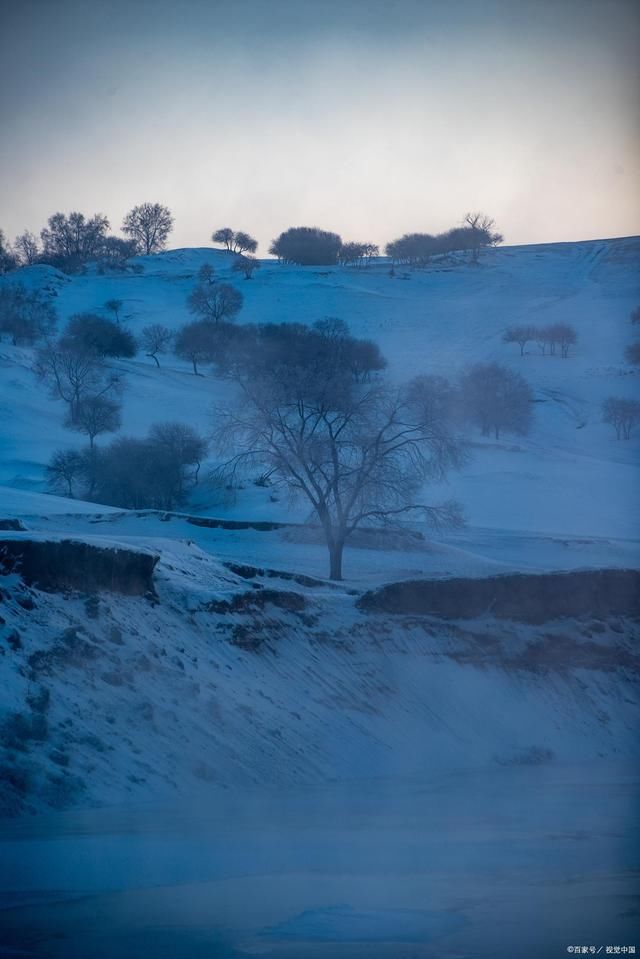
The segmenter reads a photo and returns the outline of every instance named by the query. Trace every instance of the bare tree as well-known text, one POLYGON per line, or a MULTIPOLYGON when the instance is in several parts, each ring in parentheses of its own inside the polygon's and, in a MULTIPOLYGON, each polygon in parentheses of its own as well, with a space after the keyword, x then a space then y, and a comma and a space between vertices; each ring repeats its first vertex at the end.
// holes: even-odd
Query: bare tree
POLYGON ((445 377, 436 375, 419 375, 409 382, 407 394, 408 399, 421 422, 436 422, 453 431, 457 425, 460 418, 461 403, 460 390, 445 377))
POLYGON ((234 231, 228 227, 216 230, 212 235, 212 242, 223 244, 227 251, 239 254, 248 253, 254 254, 258 245, 257 241, 244 231, 234 231))
POLYGON ((497 363, 479 364, 470 367, 462 377, 461 384, 463 412, 467 419, 479 426, 483 436, 493 432, 497 440, 502 431, 523 434, 528 433, 531 425, 533 396, 530 386, 522 376, 497 363))
POLYGON ((247 233, 243 231, 234 232, 232 252, 240 254, 248 253, 252 254, 256 252, 258 244, 256 240, 247 233))
POLYGON ((537 342, 542 355, 546 355, 548 350, 549 355, 556 355, 556 346, 559 346, 562 358, 567 358, 571 347, 577 342, 577 334, 574 327, 565 323, 556 323, 545 326, 532 328, 534 332, 534 337, 537 342))
POLYGON ((464 216, 463 225, 467 232, 472 262, 477 264, 480 251, 483 248, 497 245, 503 241, 503 236, 495 230, 496 225, 494 219, 480 212, 469 212, 464 216))
POLYGON ((243 302, 243 296, 234 286, 224 283, 216 282, 214 283, 201 283, 196 286, 188 297, 187 301, 190 312, 210 322, 217 323, 223 320, 230 321, 240 312, 243 302))
POLYGON ((165 422, 154 424, 149 431, 149 442, 158 450, 164 454, 168 462, 172 464, 175 475, 175 488, 172 494, 177 501, 181 501, 184 494, 185 485, 189 478, 185 472, 187 467, 193 467, 192 482, 197 485, 201 463, 207 451, 207 444, 204 438, 190 425, 178 422, 165 422))
POLYGON ((198 368, 199 363, 213 362, 216 352, 216 345, 215 326, 210 322, 204 321, 187 324, 178 331, 175 339, 174 350, 176 355, 191 362, 193 367, 194 375, 200 375, 198 368))
POLYGON ((105 307, 109 312, 113 313, 114 317, 116 323, 120 323, 120 314, 122 310, 124 304, 122 300, 113 298, 115 299, 110 299, 105 302, 105 307))
POLYGON ((75 490, 75 484, 86 476, 86 457, 80 452, 73 450, 61 450, 54 453, 45 471, 49 487, 56 492, 61 492, 70 498, 74 498, 75 490))
POLYGON ((617 439, 629 440, 633 429, 640 421, 640 401, 616 397, 608 397, 602 404, 602 418, 604 422, 612 425, 615 430, 617 439))
POLYGON ((77 420, 81 402, 89 395, 102 396, 117 394, 121 388, 121 381, 117 374, 107 371, 102 360, 95 352, 86 350, 79 351, 72 345, 61 341, 48 343, 45 347, 38 351, 35 367, 36 376, 48 384, 54 397, 68 403, 70 419, 74 424, 77 420))
POLYGON ((244 466, 269 472, 271 477, 307 500, 323 530, 329 553, 331 579, 342 580, 342 560, 345 543, 356 528, 366 524, 389 524, 406 514, 417 513, 437 524, 460 525, 461 517, 458 505, 451 502, 437 508, 422 502, 421 491, 425 481, 442 478, 448 470, 460 466, 463 455, 457 443, 440 423, 419 423, 404 391, 378 386, 362 390, 345 377, 342 371, 321 370, 316 373, 278 370, 267 376, 241 380, 241 402, 237 408, 219 412, 214 435, 221 449, 235 452, 225 466, 231 473, 244 466))
POLYGON ((115 432, 120 428, 121 420, 121 405, 103 395, 90 395, 83 397, 78 403, 74 420, 71 416, 70 410, 65 423, 67 428, 84 433, 89 439, 90 450, 93 451, 96 437, 104 433, 115 432))
POLYGON ((40 254, 38 241, 35 235, 29 231, 25 231, 16 238, 14 244, 14 250, 22 265, 33 265, 38 261, 40 254))
POLYGON ((361 266, 364 258, 364 244, 357 242, 347 242, 342 244, 338 255, 339 263, 343 265, 361 266))
MULTIPOLYGON (((135 240, 112 236, 107 236, 103 244, 98 269, 99 273, 109 272, 124 273, 128 268, 128 260, 137 254, 138 248, 135 240)), ((136 264, 131 267, 135 273, 143 270, 142 264, 136 264)))
POLYGON ((107 217, 99 213, 89 218, 78 212, 72 212, 67 216, 59 212, 49 218, 47 227, 40 232, 43 248, 43 258, 57 266, 75 269, 89 260, 99 257, 103 250, 109 225, 107 217))
POLYGON ((537 336, 538 332, 537 328, 532 325, 518 325, 520 326, 509 327, 504 333, 501 340, 506 343, 517 343, 520 348, 520 355, 523 356, 527 343, 535 340, 537 336))
POLYGON ((577 334, 575 330, 571 325, 564 323, 555 323, 546 328, 546 333, 548 340, 552 345, 552 352, 555 352, 555 345, 560 345, 561 354, 562 358, 568 358, 570 347, 576 344, 577 340, 577 334))
POLYGON ((364 265, 368 266, 370 262, 373 258, 378 257, 380 253, 378 245, 370 242, 365 242, 363 245, 363 251, 364 265))
POLYGON ((148 357, 153 358, 158 368, 160 367, 158 356, 166 353, 169 346, 173 338, 173 332, 162 324, 152 324, 142 329, 140 341, 143 349, 148 357))
POLYGON ((339 255, 339 262, 344 265, 367 266, 372 258, 379 255, 379 249, 377 245, 365 242, 348 242, 342 244, 339 255))
POLYGON ((14 270, 18 265, 18 260, 8 243, 2 230, 0 230, 0 275, 14 270))
POLYGON ((372 373, 382 372, 387 366, 387 362, 376 342, 369 340, 352 339, 348 346, 347 352, 349 368, 356 382, 370 382, 372 373))
POLYGON ((39 339, 52 335, 57 322, 56 312, 50 300, 43 291, 29 291, 23 284, 5 284, 0 289, 0 333, 6 332, 10 335, 14 346, 23 343, 33 344, 39 339))
POLYGON ((91 351, 100 357, 134 357, 137 351, 137 343, 131 332, 113 321, 92 313, 81 313, 71 316, 60 341, 80 354, 91 351))
POLYGON ((555 345, 553 341, 549 339, 549 326, 544 326, 542 327, 535 327, 535 339, 542 356, 546 355, 548 348, 550 353, 554 353, 555 345))
POLYGON ((196 482, 200 460, 206 452, 206 443, 189 425, 177 423, 161 423, 153 426, 147 438, 119 437, 98 451, 95 461, 95 496, 99 501, 128 508, 145 508, 172 509, 184 500, 189 486, 196 482))
POLYGON ((95 440, 97 436, 119 430, 121 423, 121 408, 120 404, 103 396, 88 395, 82 398, 78 404, 74 420, 70 410, 64 424, 66 428, 85 434, 89 439, 89 450, 85 462, 85 476, 88 482, 87 496, 91 498, 95 490, 96 478, 96 453, 95 440))
POLYGON ((217 229, 212 235, 212 242, 223 244, 228 251, 231 251, 234 237, 234 231, 228 227, 217 229))
POLYGON ((158 203, 144 203, 133 208, 126 216, 123 222, 122 229, 125 234, 135 241, 139 252, 146 255, 157 253, 165 248, 169 234, 173 227, 173 219, 170 209, 158 203))
POLYGON ((215 269, 211 264, 205 263, 198 269, 197 277, 200 284, 210 284, 214 282, 215 269))
POLYGON ((234 272, 242 273, 245 277, 245 279, 251 279, 255 270, 260 268, 261 264, 259 260, 252 256, 247 256, 245 255, 238 258, 234 263, 232 268, 234 272))

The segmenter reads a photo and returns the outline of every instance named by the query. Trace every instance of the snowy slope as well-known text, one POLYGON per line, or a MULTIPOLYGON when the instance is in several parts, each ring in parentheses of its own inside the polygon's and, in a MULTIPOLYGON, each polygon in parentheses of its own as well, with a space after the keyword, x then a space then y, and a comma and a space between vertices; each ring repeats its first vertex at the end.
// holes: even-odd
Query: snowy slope
MULTIPOLYGON (((567 618, 535 626, 483 617, 457 622, 362 612, 356 604, 361 591, 392 580, 639 565, 640 531, 635 501, 640 480, 639 438, 620 444, 598 418, 602 397, 638 394, 638 377, 621 359, 632 334, 628 313, 639 304, 639 240, 627 239, 497 250, 474 269, 461 263, 389 277, 387 264, 365 270, 284 268, 269 262, 241 287, 246 299, 241 321, 306 321, 337 315, 382 346, 397 380, 419 372, 454 373, 470 361, 496 358, 525 373, 536 391, 536 423, 529 438, 476 443, 466 472, 429 495, 459 496, 467 510, 468 528, 438 539, 364 532, 346 548, 344 585, 326 582, 326 550, 317 534, 300 525, 307 512, 250 484, 230 502, 203 483, 182 515, 125 511, 45 494, 43 468, 54 449, 83 442, 62 428, 63 409, 45 394, 32 374, 33 351, 0 342, 0 521, 19 519, 26 529, 0 535, 138 549, 159 555, 154 593, 132 597, 81 588, 47 592, 23 584, 19 569, 0 577, 0 773, 4 814, 39 814, 0 826, 1 952, 59 959, 155 956, 162 959, 267 955, 275 959, 531 959, 562 952, 570 942, 631 941, 635 915, 628 904, 635 861, 632 811, 638 790, 638 622, 625 616, 567 618), (581 338, 572 359, 525 355, 499 342, 507 324, 573 322, 581 338), (193 524, 203 517, 286 523, 268 530, 193 524)), ((54 290, 61 319, 120 298, 133 332, 153 321, 177 328, 189 318, 184 301, 203 262, 226 278, 231 258, 212 250, 179 250, 139 261, 144 272, 111 278, 94 272, 71 279, 42 266, 20 272, 25 283, 54 290)), ((207 430, 213 404, 230 395, 230 383, 166 356, 160 370, 144 356, 116 364, 127 373, 123 430, 140 435, 156 420, 181 419, 207 430)))
MULTIPOLYGON (((250 282, 236 279, 246 299, 240 322, 313 321, 329 315, 346 319, 354 333, 377 340, 390 361, 390 376, 401 379, 420 372, 454 374, 471 361, 496 359, 523 373, 531 381, 537 401, 534 430, 526 439, 506 437, 498 443, 474 441, 474 458, 463 474, 451 478, 449 487, 432 495, 458 496, 465 506, 470 527, 583 537, 638 538, 639 522, 633 504, 638 483, 640 433, 628 443, 617 442, 611 428, 600 422, 600 404, 607 395, 637 396, 639 375, 623 362, 623 350, 633 337, 628 315, 640 299, 640 240, 627 239, 500 249, 486 255, 477 269, 461 263, 388 276, 388 265, 377 264, 367 270, 282 267, 266 260, 250 282), (539 355, 533 343, 521 359, 516 348, 499 342, 506 325, 523 322, 547 323, 562 320, 574 324, 580 339, 571 359, 539 355)), ((185 302, 198 268, 206 262, 214 266, 219 277, 230 279, 231 256, 216 250, 179 250, 138 260, 145 272, 112 277, 95 273, 68 279, 45 267, 28 268, 15 275, 24 283, 57 288, 56 306, 63 321, 79 310, 100 309, 109 297, 123 299, 125 319, 134 333, 150 322, 161 322, 174 329, 190 319, 185 302)), ((43 466, 56 447, 81 445, 81 438, 62 429, 62 406, 48 398, 31 373, 32 352, 1 342, 0 482, 25 489, 42 489, 43 466)), ((143 356, 116 364, 127 373, 123 431, 141 435, 154 420, 181 419, 205 431, 211 426, 211 407, 232 394, 231 384, 213 375, 194 377, 186 364, 168 355, 158 371, 151 360, 143 356)), ((217 493, 200 490, 194 509, 233 516, 284 519, 292 516, 289 503, 271 503, 266 490, 248 489, 233 503, 220 503, 217 493)))
MULTIPOLYGON (((17 725, 12 763, 25 775, 26 808, 115 802, 130 793, 150 797, 193 794, 200 786, 308 782, 375 776, 427 775, 496 764, 586 760, 601 756, 635 756, 638 695, 629 670, 637 669, 636 627, 614 615, 605 621, 561 621, 537 627, 490 620, 450 623, 418 617, 398 618, 358 611, 353 591, 322 583, 310 584, 297 574, 245 576, 189 539, 173 538, 170 523, 163 536, 123 539, 117 520, 106 533, 81 537, 90 543, 118 547, 125 543, 161 554, 155 574, 155 596, 127 597, 116 593, 50 592, 25 588, 15 574, 3 577, 3 742, 17 725), (547 660, 532 655, 537 643, 553 643, 558 650, 547 660), (23 731, 44 714, 47 728, 42 737, 23 731)), ((37 534, 8 533, 13 538, 37 534)))

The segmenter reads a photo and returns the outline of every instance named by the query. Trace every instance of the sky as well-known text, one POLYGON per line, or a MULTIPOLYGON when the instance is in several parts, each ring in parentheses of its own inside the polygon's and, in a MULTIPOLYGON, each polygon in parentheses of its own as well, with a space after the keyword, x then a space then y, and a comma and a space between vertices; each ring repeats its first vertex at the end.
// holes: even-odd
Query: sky
POLYGON ((118 234, 125 212, 140 201, 163 202, 176 217, 170 246, 207 246, 213 229, 227 225, 253 234, 264 256, 272 238, 291 225, 315 225, 341 233, 343 239, 384 243, 407 231, 437 232, 459 223, 467 209, 491 214, 509 244, 640 234, 640 5, 632 0, 212 0, 0 0, 0 227, 10 239, 26 228, 38 233, 53 211, 104 212, 118 234))

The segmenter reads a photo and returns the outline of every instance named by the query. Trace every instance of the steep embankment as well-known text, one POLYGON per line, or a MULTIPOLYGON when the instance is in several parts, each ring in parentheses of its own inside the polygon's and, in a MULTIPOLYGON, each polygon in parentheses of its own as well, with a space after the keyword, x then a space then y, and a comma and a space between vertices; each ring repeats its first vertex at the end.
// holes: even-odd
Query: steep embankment
MULTIPOLYGON (((26 584, 15 571, 0 578, 2 630, 0 658, 4 696, 1 720, 3 813, 195 793, 217 786, 308 783, 357 777, 419 775, 430 777, 447 771, 500 764, 533 764, 635 753, 638 696, 637 620, 622 608, 527 626, 486 616, 452 622, 421 612, 362 611, 353 593, 292 574, 286 578, 215 559, 191 542, 164 542, 153 588, 144 597, 77 587, 47 592, 26 584)), ((84 558, 90 562, 93 550, 101 569, 101 547, 87 544, 84 558)), ((123 551, 112 563, 132 561, 123 551)))

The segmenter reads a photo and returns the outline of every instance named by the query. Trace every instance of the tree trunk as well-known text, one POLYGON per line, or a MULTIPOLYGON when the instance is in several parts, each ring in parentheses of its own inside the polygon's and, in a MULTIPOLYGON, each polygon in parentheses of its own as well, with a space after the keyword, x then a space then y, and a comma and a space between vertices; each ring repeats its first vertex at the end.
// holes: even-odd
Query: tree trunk
POLYGON ((88 495, 90 498, 94 494, 96 483, 96 464, 95 447, 91 441, 89 459, 89 484, 88 495))
POLYGON ((342 561, 344 545, 344 541, 340 540, 329 546, 330 564, 330 579, 336 581, 342 581, 342 561))
POLYGON ((152 353, 150 354, 148 354, 146 355, 154 359, 155 362, 157 367, 160 368, 160 365, 156 355, 152 353))

